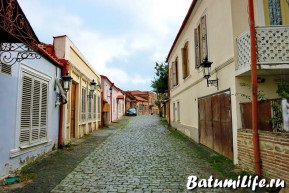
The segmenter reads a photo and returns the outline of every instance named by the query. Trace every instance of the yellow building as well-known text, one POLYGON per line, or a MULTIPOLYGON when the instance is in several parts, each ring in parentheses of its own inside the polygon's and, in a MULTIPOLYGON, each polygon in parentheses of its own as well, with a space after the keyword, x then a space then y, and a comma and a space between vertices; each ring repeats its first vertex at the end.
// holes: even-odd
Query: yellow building
POLYGON ((70 142, 75 138, 79 138, 86 134, 99 128, 100 122, 100 107, 101 97, 100 76, 93 68, 73 43, 65 34, 64 36, 60 36, 54 37, 54 47, 56 55, 65 59, 69 61, 70 67, 69 73, 73 79, 71 87, 68 93, 67 92, 68 101, 64 109, 63 127, 62 134, 62 141, 64 145, 70 142), (95 88, 91 90, 91 84, 92 86, 95 82, 95 88))
MULTIPOLYGON (((191 5, 178 33, 168 54, 167 61, 169 65, 170 95, 170 124, 197 142, 203 144, 221 154, 238 163, 237 132, 239 128, 244 128, 244 116, 240 109, 240 104, 250 101, 245 96, 252 94, 250 88, 242 85, 251 85, 249 25, 248 20, 248 0, 223 0, 219 1, 203 0, 194 0, 191 5), (204 66, 211 64, 210 76, 203 75, 204 66)), ((258 88, 263 91, 268 99, 273 99, 278 97, 276 93, 277 83, 280 79, 285 80, 289 78, 289 51, 288 47, 289 41, 289 10, 288 1, 282 0, 277 4, 269 0, 254 0, 255 19, 258 48, 258 88)))

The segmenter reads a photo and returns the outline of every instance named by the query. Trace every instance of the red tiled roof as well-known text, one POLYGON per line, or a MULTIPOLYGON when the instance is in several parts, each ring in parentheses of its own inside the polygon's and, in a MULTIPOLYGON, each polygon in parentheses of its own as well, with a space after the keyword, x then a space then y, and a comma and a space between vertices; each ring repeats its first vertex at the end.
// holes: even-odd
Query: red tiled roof
POLYGON ((137 96, 135 96, 135 99, 138 101, 147 102, 147 100, 141 97, 137 96))
POLYGON ((40 43, 42 44, 38 44, 38 49, 40 53, 41 53, 48 59, 55 64, 61 67, 64 67, 64 63, 68 62, 67 61, 63 59, 59 59, 55 54, 54 49, 53 51, 53 46, 50 44, 40 43))

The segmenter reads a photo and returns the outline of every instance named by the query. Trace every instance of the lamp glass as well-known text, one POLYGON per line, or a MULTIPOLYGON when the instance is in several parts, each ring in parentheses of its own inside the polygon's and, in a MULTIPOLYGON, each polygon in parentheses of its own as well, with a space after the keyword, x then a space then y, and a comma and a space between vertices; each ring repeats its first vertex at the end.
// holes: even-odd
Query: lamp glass
POLYGON ((203 68, 203 74, 204 78, 208 79, 210 76, 211 71, 211 67, 205 66, 203 68))
POLYGON ((95 90, 96 86, 96 81, 95 83, 94 78, 90 84, 90 90, 93 91, 95 90))
POLYGON ((63 89, 67 92, 69 89, 73 78, 70 76, 69 75, 67 72, 65 76, 62 76, 63 86, 64 88, 63 89))

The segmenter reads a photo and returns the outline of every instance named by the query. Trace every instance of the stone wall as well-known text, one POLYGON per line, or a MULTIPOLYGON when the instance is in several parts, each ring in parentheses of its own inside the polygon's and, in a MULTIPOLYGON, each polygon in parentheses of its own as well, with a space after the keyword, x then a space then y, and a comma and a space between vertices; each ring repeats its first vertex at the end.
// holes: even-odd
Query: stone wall
MULTIPOLYGON (((262 172, 262 176, 271 179, 275 179, 279 178, 285 180, 287 185, 289 182, 289 133, 276 133, 264 131, 259 131, 260 156, 262 172)), ((254 173, 254 157, 252 135, 252 130, 248 129, 238 129, 238 164, 242 169, 251 173, 254 173)))

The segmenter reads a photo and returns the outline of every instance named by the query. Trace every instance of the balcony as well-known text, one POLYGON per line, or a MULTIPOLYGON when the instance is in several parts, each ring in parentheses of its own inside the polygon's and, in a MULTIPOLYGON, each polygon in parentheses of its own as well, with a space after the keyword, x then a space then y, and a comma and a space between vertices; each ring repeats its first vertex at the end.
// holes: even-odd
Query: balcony
MULTIPOLYGON (((267 27, 256 27, 257 51, 257 57, 258 73, 262 73, 262 71, 267 70, 271 70, 271 73, 280 73, 280 69, 284 69, 282 71, 283 73, 287 71, 287 69, 289 74, 289 26, 271 26, 267 27)), ((236 72, 236 76, 245 75, 250 75, 250 60, 251 56, 250 51, 250 35, 249 31, 242 34, 242 35, 237 38, 238 60, 238 64, 236 72)))

